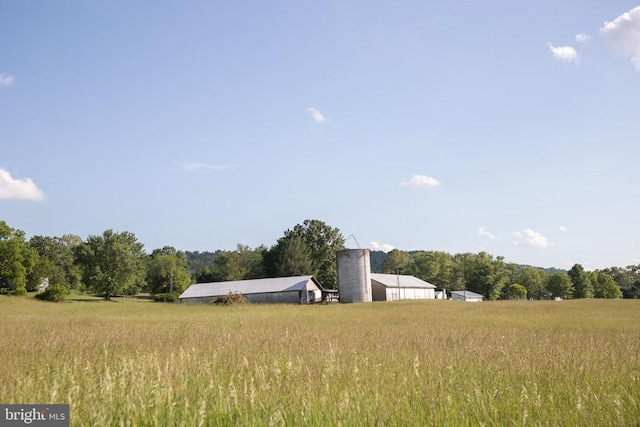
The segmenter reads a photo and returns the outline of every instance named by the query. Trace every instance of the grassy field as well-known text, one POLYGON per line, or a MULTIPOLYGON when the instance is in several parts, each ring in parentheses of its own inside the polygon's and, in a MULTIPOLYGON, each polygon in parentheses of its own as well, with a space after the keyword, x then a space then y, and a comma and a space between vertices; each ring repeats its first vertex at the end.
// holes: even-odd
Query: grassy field
POLYGON ((411 301, 342 305, 302 306, 265 306, 251 305, 231 307, 174 305, 135 300, 102 301, 90 300, 53 304, 22 297, 0 297, 0 403, 70 403, 72 425, 185 425, 339 425, 352 426, 375 425, 539 425, 640 426, 640 301, 585 300, 554 302, 512 301, 473 303, 442 301, 411 301))

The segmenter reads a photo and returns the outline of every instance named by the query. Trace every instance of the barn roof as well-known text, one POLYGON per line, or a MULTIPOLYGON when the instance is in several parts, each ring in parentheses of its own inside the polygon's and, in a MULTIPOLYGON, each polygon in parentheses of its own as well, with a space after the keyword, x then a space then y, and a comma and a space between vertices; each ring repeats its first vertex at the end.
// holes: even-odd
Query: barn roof
POLYGON ((401 288, 416 288, 435 289, 436 286, 420 279, 414 276, 408 275, 385 274, 375 273, 371 273, 371 280, 377 282, 386 287, 401 288))
POLYGON ((321 290, 322 288, 317 280, 312 276, 297 276, 293 277, 286 277, 258 279, 218 282, 198 283, 192 285, 178 297, 181 299, 192 298, 211 297, 225 295, 231 292, 240 293, 244 295, 260 293, 270 293, 294 291, 299 291, 304 289, 310 281, 321 290))
POLYGON ((451 291, 449 292, 453 295, 457 295, 462 296, 466 298, 484 298, 483 295, 471 291, 465 290, 460 290, 458 291, 451 291))

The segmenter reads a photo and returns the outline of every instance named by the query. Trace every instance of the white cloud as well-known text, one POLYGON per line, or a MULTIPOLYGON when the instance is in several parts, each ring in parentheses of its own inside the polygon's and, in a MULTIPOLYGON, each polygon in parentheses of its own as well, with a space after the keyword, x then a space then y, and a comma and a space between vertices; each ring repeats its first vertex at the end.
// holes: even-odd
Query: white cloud
POLYGON ((42 190, 38 188, 36 184, 29 178, 21 179, 14 179, 9 172, 1 168, 0 169, 0 199, 12 199, 36 201, 40 201, 45 200, 46 197, 42 190))
POLYGON ((576 42, 582 45, 586 44, 590 41, 591 37, 589 35, 582 33, 579 34, 578 33, 575 37, 576 42))
POLYGON ((0 86, 9 86, 15 83, 15 76, 8 74, 0 74, 0 86))
POLYGON ((623 13, 611 22, 605 22, 604 26, 599 30, 600 35, 606 38, 616 53, 626 56, 631 56, 631 61, 637 70, 640 70, 640 6, 638 6, 628 12, 623 13))
POLYGON ((563 233, 567 233, 569 231, 567 227, 560 225, 559 227, 558 225, 558 230, 563 233))
POLYGON ((204 169, 205 170, 223 170, 230 169, 236 167, 232 165, 211 165, 203 163, 193 162, 195 163, 187 163, 183 164, 182 169, 185 172, 191 172, 204 169))
POLYGON ((486 229, 487 228, 483 226, 479 228, 477 232, 477 235, 482 237, 486 237, 492 240, 494 240, 496 239, 495 235, 494 235, 486 229))
POLYGON ((320 123, 327 121, 325 117, 320 111, 313 107, 309 107, 307 108, 306 109, 306 113, 307 112, 311 115, 315 122, 320 123))
POLYGON ((396 249, 393 245, 386 243, 381 243, 371 241, 370 244, 373 250, 380 250, 386 253, 390 252, 394 249, 396 249))
POLYGON ((554 245, 547 238, 536 232, 530 229, 524 229, 524 230, 515 232, 512 234, 514 238, 513 244, 517 246, 532 246, 536 247, 545 248, 554 245))
POLYGON ((547 44, 554 58, 564 62, 579 62, 578 54, 575 48, 568 46, 560 46, 556 47, 549 43, 547 44))
POLYGON ((403 181, 400 185, 421 188, 426 188, 435 187, 439 185, 439 181, 435 178, 423 175, 415 174, 407 181, 403 181))

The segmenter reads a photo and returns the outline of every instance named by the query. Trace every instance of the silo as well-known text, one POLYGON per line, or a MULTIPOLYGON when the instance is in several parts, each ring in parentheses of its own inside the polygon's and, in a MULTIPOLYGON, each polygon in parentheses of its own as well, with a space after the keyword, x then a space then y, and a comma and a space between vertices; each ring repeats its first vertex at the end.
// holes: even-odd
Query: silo
POLYGON ((350 303, 355 302, 372 302, 371 287, 370 251, 367 249, 346 249, 337 252, 337 279, 340 298, 340 302, 350 303))

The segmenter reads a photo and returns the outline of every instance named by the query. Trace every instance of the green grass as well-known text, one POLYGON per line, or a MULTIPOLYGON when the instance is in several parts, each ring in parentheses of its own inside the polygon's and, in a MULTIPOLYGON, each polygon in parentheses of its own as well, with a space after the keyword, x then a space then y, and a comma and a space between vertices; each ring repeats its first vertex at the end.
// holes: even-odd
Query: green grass
POLYGON ((251 305, 227 307, 160 304, 141 300, 83 301, 56 304, 18 297, 0 297, 1 364, 0 377, 0 403, 70 403, 72 425, 297 425, 498 425, 640 425, 640 301, 583 300, 556 302, 515 301, 472 303, 441 301, 417 301, 321 306, 267 306, 251 305))

